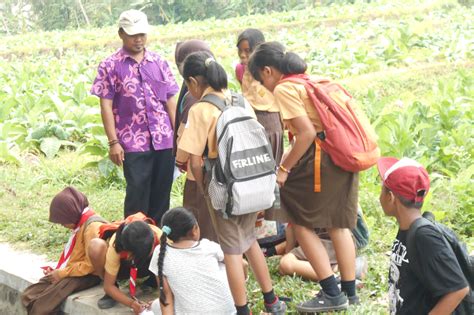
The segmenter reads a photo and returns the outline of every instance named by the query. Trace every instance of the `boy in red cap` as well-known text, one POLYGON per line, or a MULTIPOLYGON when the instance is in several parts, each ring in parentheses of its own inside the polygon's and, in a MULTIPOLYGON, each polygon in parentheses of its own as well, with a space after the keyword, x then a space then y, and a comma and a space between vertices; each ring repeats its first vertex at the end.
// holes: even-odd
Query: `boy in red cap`
POLYGON ((451 314, 469 291, 469 287, 453 251, 445 242, 443 237, 433 225, 425 225, 415 230, 414 247, 407 249, 407 238, 410 227, 418 220, 425 220, 420 213, 424 199, 429 190, 430 180, 427 171, 416 161, 406 158, 399 159, 387 157, 379 159, 378 168, 383 185, 380 197, 380 202, 386 215, 395 217, 399 225, 399 230, 392 247, 389 276, 389 301, 391 314, 451 314), (414 262, 409 260, 408 251, 410 251, 410 257, 416 258, 417 267, 415 273, 414 262))

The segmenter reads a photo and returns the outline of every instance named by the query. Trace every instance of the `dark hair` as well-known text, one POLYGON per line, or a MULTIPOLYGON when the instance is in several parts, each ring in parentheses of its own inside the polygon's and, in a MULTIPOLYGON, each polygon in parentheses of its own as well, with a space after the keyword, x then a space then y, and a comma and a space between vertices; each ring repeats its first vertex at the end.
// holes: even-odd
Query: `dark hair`
POLYGON ((190 77, 195 77, 200 76, 204 79, 206 84, 210 85, 214 90, 219 91, 227 88, 228 81, 226 73, 222 66, 215 61, 213 57, 210 53, 201 51, 193 53, 187 56, 184 61, 183 72, 183 77, 188 82, 190 77))
POLYGON ((419 202, 414 201, 410 200, 407 199, 401 196, 395 195, 405 207, 410 208, 414 208, 419 210, 421 209, 423 205, 423 201, 419 202))
POLYGON ((409 200, 406 198, 398 195, 394 193, 389 188, 384 185, 385 186, 383 186, 387 193, 390 192, 392 192, 397 199, 399 199, 400 202, 404 207, 409 208, 414 208, 420 210, 421 210, 422 207, 424 202, 423 201, 417 202, 413 200, 409 200))
POLYGON ((284 74, 302 74, 306 72, 307 66, 306 62, 296 54, 292 52, 285 52, 285 48, 280 42, 267 42, 259 45, 252 54, 249 61, 249 69, 252 75, 257 81, 261 81, 259 70, 260 70, 267 66, 273 67, 275 68, 284 74))
POLYGON ((162 218, 163 233, 160 240, 160 251, 158 259, 158 272, 160 296, 159 295, 160 303, 165 306, 167 305, 166 298, 163 289, 163 264, 166 251, 167 239, 168 238, 174 242, 176 242, 187 235, 194 227, 197 223, 195 216, 188 210, 182 207, 177 207, 167 211, 162 218), (170 230, 169 234, 165 233, 168 227, 170 230))
POLYGON ((175 52, 175 61, 177 66, 179 67, 182 62, 183 64, 183 62, 188 55, 194 52, 202 51, 206 51, 212 55, 212 53, 210 49, 210 46, 205 42, 201 40, 195 39, 191 39, 182 42, 178 42, 176 45, 175 52))
POLYGON ((265 42, 265 38, 263 34, 260 30, 251 28, 249 28, 240 33, 237 40, 237 46, 236 44, 237 48, 243 40, 247 40, 249 44, 249 47, 251 52, 260 44, 264 42, 265 42))
POLYGON ((127 224, 124 223, 120 225, 116 232, 115 249, 117 253, 124 251, 131 252, 134 258, 135 265, 143 263, 149 256, 153 248, 154 240, 154 234, 148 224, 142 221, 135 221, 127 224))

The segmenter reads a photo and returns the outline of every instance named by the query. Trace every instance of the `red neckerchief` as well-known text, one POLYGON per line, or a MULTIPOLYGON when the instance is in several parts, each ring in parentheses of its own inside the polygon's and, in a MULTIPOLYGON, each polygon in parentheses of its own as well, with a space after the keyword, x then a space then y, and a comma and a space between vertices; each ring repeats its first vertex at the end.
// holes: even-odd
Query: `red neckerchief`
MULTIPOLYGON (((131 296, 134 297, 136 293, 136 287, 137 269, 135 265, 133 264, 130 268, 129 287, 129 291, 131 296)), ((127 251, 123 251, 119 253, 121 261, 122 260, 127 260, 129 256, 129 252, 127 251)), ((153 230, 154 240, 153 250, 159 245, 160 241, 154 231, 153 230)))
POLYGON ((70 257, 75 246, 76 241, 77 237, 77 234, 82 226, 91 216, 95 215, 94 211, 90 208, 86 207, 83 211, 81 218, 79 222, 76 226, 65 247, 63 251, 55 269, 61 269, 65 267, 70 257))

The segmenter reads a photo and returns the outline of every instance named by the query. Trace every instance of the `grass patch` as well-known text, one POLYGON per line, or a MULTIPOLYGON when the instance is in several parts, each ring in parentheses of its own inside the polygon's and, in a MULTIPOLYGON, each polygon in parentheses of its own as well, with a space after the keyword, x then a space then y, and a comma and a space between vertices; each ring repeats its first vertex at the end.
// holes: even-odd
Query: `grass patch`
MULTIPOLYGON (((37 253, 45 254, 51 259, 55 260, 62 249, 70 233, 60 226, 48 222, 49 205, 53 197, 66 186, 73 185, 87 196, 91 207, 107 220, 115 220, 123 218, 123 202, 125 195, 125 182, 113 183, 104 182, 94 169, 84 168, 84 165, 91 159, 72 151, 64 151, 56 159, 49 159, 28 155, 23 157, 23 162, 20 167, 4 164, 0 166, 0 219, 0 240, 11 242, 22 248, 27 248, 37 253)), ((180 177, 173 185, 171 197, 171 207, 181 205, 184 177, 180 177)))

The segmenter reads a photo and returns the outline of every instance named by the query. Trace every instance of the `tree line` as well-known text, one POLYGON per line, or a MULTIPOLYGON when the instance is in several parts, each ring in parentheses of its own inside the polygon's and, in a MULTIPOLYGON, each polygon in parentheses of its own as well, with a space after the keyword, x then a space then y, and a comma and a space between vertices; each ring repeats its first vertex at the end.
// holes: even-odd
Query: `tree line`
POLYGON ((115 24, 121 11, 129 9, 136 9, 144 11, 148 15, 150 24, 161 24, 183 22, 189 20, 200 20, 212 17, 225 19, 230 17, 276 11, 284 11, 312 7, 315 3, 326 4, 337 1, 342 2, 351 2, 346 0, 326 0, 322 1, 308 0, 178 0, 104 0, 100 1, 94 0, 3 0, 0 4, 0 34, 15 34, 38 30, 46 31, 88 27, 101 27, 115 24))

